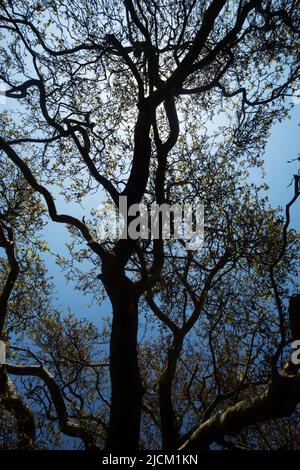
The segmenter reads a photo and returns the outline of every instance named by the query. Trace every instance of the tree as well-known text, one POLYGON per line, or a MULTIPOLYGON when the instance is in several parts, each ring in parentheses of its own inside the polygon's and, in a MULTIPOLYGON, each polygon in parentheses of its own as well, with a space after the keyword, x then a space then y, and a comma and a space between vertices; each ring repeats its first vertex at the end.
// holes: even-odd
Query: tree
MULTIPOLYGON (((69 260, 59 260, 83 292, 93 292, 99 300, 106 294, 112 305, 112 317, 109 321, 109 382, 107 375, 107 324, 101 334, 102 359, 91 362, 98 338, 92 326, 61 315, 50 307, 41 311, 38 319, 28 321, 26 327, 32 343, 30 349, 22 347, 22 365, 5 364, 7 375, 37 378, 39 385, 26 381, 29 400, 34 396, 33 411, 41 405, 48 420, 57 422, 61 433, 81 439, 87 448, 134 451, 142 446, 190 449, 217 445, 235 447, 239 438, 249 447, 256 441, 263 447, 263 422, 292 414, 300 399, 299 376, 287 366, 283 372, 288 341, 287 300, 297 290, 293 277, 298 260, 298 235, 288 230, 290 205, 298 198, 298 180, 284 220, 261 195, 263 188, 247 181, 249 168, 263 166, 262 158, 271 124, 288 116, 289 100, 299 76, 299 3, 291 0, 190 1, 74 1, 16 2, 1 1, 0 25, 3 36, 1 78, 6 86, 6 102, 17 102, 16 109, 5 111, 1 119, 1 161, 7 159, 17 167, 40 202, 45 204, 51 221, 67 225, 72 239, 69 260), (105 192, 107 199, 118 208, 119 196, 127 196, 128 207, 142 202, 205 204, 205 242, 201 251, 187 251, 184 241, 157 239, 97 240, 95 221, 60 213, 50 190, 54 188, 69 201, 85 205, 90 194, 105 192), (261 430, 248 438, 244 431, 252 424, 261 430), (63 358, 60 349, 52 349, 58 337, 67 353, 63 358), (79 272, 89 262, 90 272, 79 272), (234 435, 233 441, 226 441, 226 435, 234 435), (144 340, 137 334, 144 330, 144 340)), ((25 207, 29 198, 23 194, 25 207)))

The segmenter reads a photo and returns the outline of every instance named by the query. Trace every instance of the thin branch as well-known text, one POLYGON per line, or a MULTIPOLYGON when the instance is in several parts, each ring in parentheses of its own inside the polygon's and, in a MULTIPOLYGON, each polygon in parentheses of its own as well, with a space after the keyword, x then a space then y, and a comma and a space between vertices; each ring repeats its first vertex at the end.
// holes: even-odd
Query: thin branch
POLYGON ((177 325, 166 315, 156 303, 154 300, 154 296, 152 291, 148 290, 146 297, 147 302, 152 311, 158 319, 162 321, 173 333, 179 332, 179 329, 177 325))
POLYGON ((97 449, 95 442, 95 436, 86 429, 82 425, 73 423, 69 420, 67 409, 60 389, 54 378, 48 370, 40 366, 28 365, 16 365, 6 364, 5 366, 7 373, 19 376, 33 376, 42 379, 48 389, 54 406, 56 411, 61 431, 66 435, 82 439, 87 449, 97 449))
POLYGON ((0 136, 0 150, 3 150, 14 164, 20 169, 24 177, 32 188, 43 196, 47 205, 48 211, 51 218, 54 222, 63 223, 76 227, 80 232, 92 250, 101 257, 105 257, 107 254, 103 247, 94 239, 87 226, 80 220, 72 216, 64 214, 58 214, 54 200, 51 194, 44 186, 40 185, 25 162, 21 159, 7 142, 0 136))

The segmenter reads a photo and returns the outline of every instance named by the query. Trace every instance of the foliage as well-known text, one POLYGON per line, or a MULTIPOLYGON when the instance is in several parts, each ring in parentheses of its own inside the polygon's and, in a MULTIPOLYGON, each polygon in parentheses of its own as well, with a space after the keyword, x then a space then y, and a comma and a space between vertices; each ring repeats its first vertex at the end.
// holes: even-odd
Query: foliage
POLYGON ((3 44, 0 48, 0 77, 6 87, 6 105, 0 119, 0 191, 1 263, 0 283, 4 308, 1 336, 8 348, 8 364, 2 368, 3 413, 9 417, 1 429, 3 446, 11 446, 5 436, 15 418, 19 427, 13 445, 20 447, 61 448, 71 442, 89 449, 99 448, 135 450, 139 448, 187 449, 216 448, 295 448, 299 446, 297 405, 300 400, 299 377, 288 365, 288 344, 291 337, 288 319, 288 300, 298 290, 296 278, 299 261, 299 235, 289 228, 289 209, 299 195, 297 184, 285 214, 269 205, 263 175, 263 157, 272 124, 288 117, 295 86, 299 78, 299 3, 293 0, 205 0, 89 1, 77 0, 17 1, 1 0, 0 23, 3 44), (97 240, 95 199, 118 205, 119 195, 125 195, 131 203, 205 204, 205 243, 200 251, 187 250, 184 240, 97 240), (99 304, 99 324, 77 318, 72 312, 60 312, 53 302, 53 281, 46 270, 51 255, 42 235, 48 214, 52 222, 65 224, 69 232, 68 256, 57 255, 56 260, 75 289, 99 304), (250 181, 253 168, 261 172, 261 183, 250 181), (112 311, 108 319, 100 315, 107 308, 103 301, 109 299, 112 311))

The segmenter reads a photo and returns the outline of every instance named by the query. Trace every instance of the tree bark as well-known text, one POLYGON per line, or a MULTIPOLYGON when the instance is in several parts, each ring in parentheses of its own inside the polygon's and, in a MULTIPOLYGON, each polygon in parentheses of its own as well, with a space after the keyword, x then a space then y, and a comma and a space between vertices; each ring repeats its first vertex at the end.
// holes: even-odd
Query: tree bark
POLYGON ((161 423, 162 441, 163 449, 166 451, 174 450, 178 448, 179 442, 179 433, 175 410, 174 409, 172 399, 172 394, 173 384, 176 372, 177 361, 181 351, 182 345, 182 338, 178 336, 174 336, 173 344, 168 354, 168 360, 159 382, 159 399, 161 423))
POLYGON ((293 412, 300 401, 300 377, 295 375, 278 375, 269 385, 267 389, 256 397, 243 400, 234 405, 229 407, 223 412, 218 413, 214 416, 199 426, 180 448, 180 450, 191 452, 201 449, 209 448, 210 444, 227 435, 236 435, 244 428, 251 425, 265 422, 272 419, 290 416, 293 412))
POLYGON ((113 310, 113 317, 110 344, 111 404, 111 410, 108 437, 106 445, 106 450, 133 452, 139 449, 139 440, 143 390, 141 380, 138 362, 137 342, 138 324, 138 296, 133 283, 125 276, 124 272, 120 272, 111 266, 108 270, 104 265, 102 279, 111 301, 113 310))

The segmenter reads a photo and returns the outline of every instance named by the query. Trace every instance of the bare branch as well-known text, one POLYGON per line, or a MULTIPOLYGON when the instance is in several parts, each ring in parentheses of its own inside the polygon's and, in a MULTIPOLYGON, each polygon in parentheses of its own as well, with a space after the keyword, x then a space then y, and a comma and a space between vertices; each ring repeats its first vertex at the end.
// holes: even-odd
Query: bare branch
POLYGON ((34 376, 43 380, 48 389, 54 406, 56 411, 61 431, 68 436, 80 438, 84 443, 87 449, 97 449, 94 435, 81 425, 79 424, 72 423, 69 419, 67 410, 61 391, 54 378, 46 369, 40 366, 28 365, 25 366, 21 365, 17 365, 5 364, 6 370, 9 374, 20 376, 34 376))

